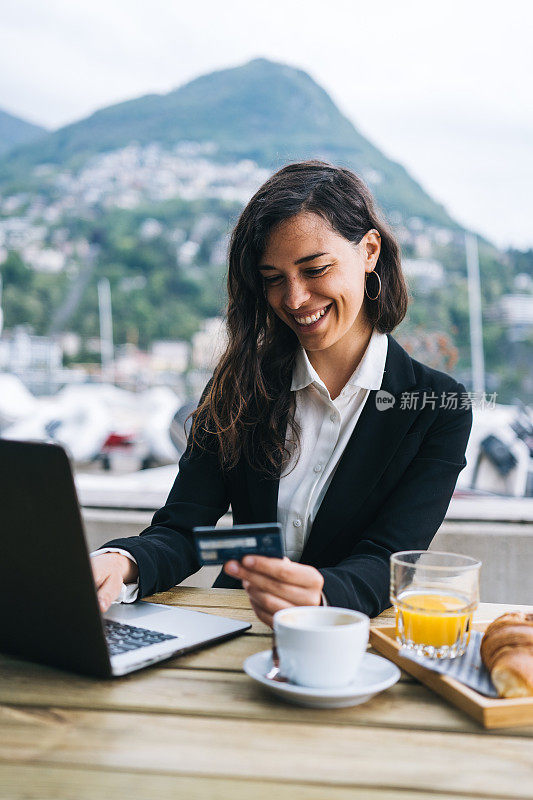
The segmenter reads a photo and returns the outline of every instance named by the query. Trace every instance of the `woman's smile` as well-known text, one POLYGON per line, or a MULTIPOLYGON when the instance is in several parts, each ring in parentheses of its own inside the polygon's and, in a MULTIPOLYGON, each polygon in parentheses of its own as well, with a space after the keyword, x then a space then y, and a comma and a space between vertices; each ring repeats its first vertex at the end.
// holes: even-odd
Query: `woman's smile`
POLYGON ((333 304, 331 303, 313 312, 299 312, 298 314, 292 313, 291 314, 297 326, 302 332, 307 333, 316 330, 323 322, 333 304))

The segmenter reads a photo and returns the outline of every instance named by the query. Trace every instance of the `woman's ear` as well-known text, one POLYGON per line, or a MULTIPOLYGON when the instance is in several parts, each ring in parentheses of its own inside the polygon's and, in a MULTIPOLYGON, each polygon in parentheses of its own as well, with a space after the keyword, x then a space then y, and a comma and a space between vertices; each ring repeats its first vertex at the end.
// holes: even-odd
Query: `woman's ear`
POLYGON ((363 251, 365 260, 365 272, 372 272, 375 268, 380 255, 381 245, 381 237, 379 233, 376 229, 372 229, 367 232, 363 238, 364 247, 363 251))

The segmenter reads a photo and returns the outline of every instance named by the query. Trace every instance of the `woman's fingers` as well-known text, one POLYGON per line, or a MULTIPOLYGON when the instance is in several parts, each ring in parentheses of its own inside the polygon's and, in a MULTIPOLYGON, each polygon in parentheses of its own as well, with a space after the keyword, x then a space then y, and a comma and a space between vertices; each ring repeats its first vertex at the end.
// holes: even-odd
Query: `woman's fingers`
POLYGON ((91 565, 95 584, 97 591, 97 596, 101 611, 104 612, 108 610, 112 603, 119 596, 122 589, 123 577, 119 559, 108 557, 116 554, 104 554, 100 556, 95 556, 91 558, 91 565))
POLYGON ((248 594, 251 602, 261 608, 265 612, 271 616, 280 610, 288 607, 292 607, 294 604, 286 601, 278 596, 265 592, 249 589, 248 594))
POLYGON ((243 586, 247 591, 249 587, 251 590, 271 594, 279 597, 294 605, 309 605, 316 603, 316 598, 320 596, 320 590, 281 582, 268 577, 260 573, 255 573, 251 571, 245 570, 243 577, 243 586))
POLYGON ((248 595, 252 608, 259 619, 271 628, 273 627, 273 616, 277 610, 282 608, 293 607, 291 603, 282 602, 279 598, 266 594, 249 592, 248 595))
POLYGON ((317 570, 313 567, 295 562, 287 558, 281 559, 265 557, 266 556, 246 556, 242 562, 242 568, 263 574, 281 582, 304 586, 313 585, 317 580, 317 575, 321 577, 317 570))
POLYGON ((100 607, 102 612, 107 611, 113 602, 120 594, 122 587, 122 578, 120 574, 114 573, 110 573, 103 581, 100 585, 97 591, 97 595, 100 607))
POLYGON ((273 619, 272 615, 267 612, 259 606, 250 600, 251 606, 258 619, 271 628, 273 628, 273 619))
POLYGON ((224 568, 227 573, 241 579, 253 581, 254 576, 258 574, 282 583, 307 588, 312 588, 321 591, 324 583, 323 577, 319 571, 313 567, 289 560, 288 558, 280 559, 261 556, 246 556, 241 563, 234 560, 227 562, 224 568))
POLYGON ((249 597, 253 609, 260 620, 272 628, 273 616, 277 611, 287 607, 307 605, 321 605, 321 593, 324 582, 323 576, 313 567, 293 562, 287 558, 279 559, 256 556, 246 556, 241 564, 235 560, 227 562, 224 567, 226 573, 241 579, 249 597))
POLYGON ((98 590, 106 578, 108 574, 108 570, 102 567, 101 561, 101 557, 93 557, 90 559, 94 583, 98 590))

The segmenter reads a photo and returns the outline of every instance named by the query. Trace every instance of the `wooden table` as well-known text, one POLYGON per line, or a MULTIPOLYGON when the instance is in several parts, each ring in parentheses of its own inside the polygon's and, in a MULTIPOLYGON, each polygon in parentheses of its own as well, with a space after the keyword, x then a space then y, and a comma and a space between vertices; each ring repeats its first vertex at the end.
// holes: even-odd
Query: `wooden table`
MULTIPOLYGON (((302 800, 412 800, 472 798, 533 798, 533 727, 489 732, 405 674, 397 685, 365 704, 349 709, 317 710, 295 707, 273 697, 242 673, 242 663, 248 655, 270 647, 269 630, 254 617, 243 591, 178 588, 151 599, 254 622, 249 634, 115 681, 98 681, 0 656, 0 797, 15 800, 34 798, 41 800, 78 800, 131 797, 140 800, 196 800, 203 798, 302 800)), ((512 606, 481 604, 475 621, 489 621, 512 606)), ((391 609, 378 618, 378 624, 393 623, 391 609)))

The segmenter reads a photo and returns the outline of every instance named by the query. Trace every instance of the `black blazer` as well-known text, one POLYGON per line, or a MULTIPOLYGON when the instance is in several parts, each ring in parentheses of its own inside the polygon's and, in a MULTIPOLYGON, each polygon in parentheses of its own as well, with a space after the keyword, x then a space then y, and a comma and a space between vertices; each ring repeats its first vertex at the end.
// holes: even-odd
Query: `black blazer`
MULTIPOLYGON (((395 397, 394 404, 378 411, 375 390, 370 393, 316 516, 300 561, 315 567, 324 575, 324 592, 329 604, 356 609, 374 617, 389 605, 389 555, 400 550, 428 548, 445 515, 460 471, 466 464, 464 456, 473 418, 464 387, 451 377, 415 361, 390 335, 382 389, 395 397)), ((266 478, 242 461, 231 471, 222 472, 216 454, 189 445, 179 464, 179 472, 164 507, 155 513, 151 525, 137 537, 112 540, 104 546, 118 546, 132 553, 139 565, 140 597, 168 589, 199 569, 190 531, 195 525, 213 525, 231 506, 235 524, 276 521, 279 479, 266 478)), ((241 587, 240 582, 220 571, 215 587, 241 587)))

